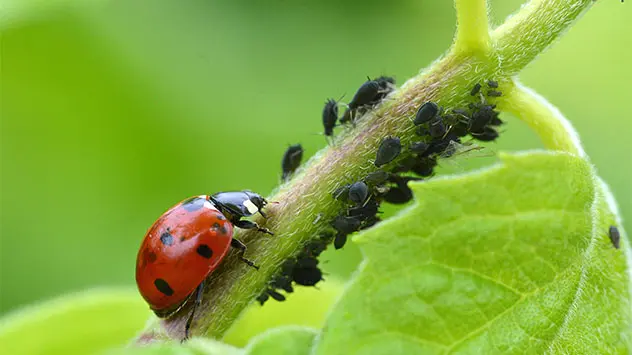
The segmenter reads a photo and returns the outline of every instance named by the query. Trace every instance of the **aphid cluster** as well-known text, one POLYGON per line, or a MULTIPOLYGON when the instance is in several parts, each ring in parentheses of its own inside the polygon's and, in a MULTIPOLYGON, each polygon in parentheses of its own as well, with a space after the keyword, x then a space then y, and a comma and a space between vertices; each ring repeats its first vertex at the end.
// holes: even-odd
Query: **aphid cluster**
MULTIPOLYGON (((387 136, 381 142, 376 152, 373 162, 378 170, 367 174, 361 179, 341 186, 334 190, 333 197, 344 206, 339 214, 328 223, 331 228, 322 232, 319 236, 305 246, 297 256, 287 261, 281 266, 280 271, 271 281, 266 289, 257 299, 262 304, 270 298, 280 301, 285 300, 285 296, 278 291, 293 292, 293 284, 312 286, 322 280, 322 273, 318 266, 318 257, 332 240, 336 250, 342 248, 350 234, 369 227, 380 221, 380 203, 385 202, 395 204, 403 204, 412 200, 413 194, 408 185, 408 181, 421 180, 432 175, 439 157, 447 157, 456 153, 456 144, 460 143, 462 138, 469 135, 478 140, 489 141, 498 138, 497 127, 502 124, 494 105, 489 103, 487 99, 502 96, 496 81, 488 81, 485 88, 480 84, 475 85, 469 94, 477 99, 470 103, 467 108, 456 108, 448 112, 433 102, 426 102, 420 106, 413 120, 416 134, 420 138, 404 148, 399 137, 387 136)), ((392 90, 393 82, 391 78, 383 77, 365 82, 355 94, 340 122, 353 122, 354 118, 376 105, 392 90)), ((323 121, 326 136, 332 136, 338 117, 337 101, 328 100, 323 111, 323 121)))
POLYGON ((370 110, 380 103, 388 94, 394 90, 395 86, 395 80, 391 77, 381 76, 375 79, 369 79, 361 85, 354 95, 351 101, 347 104, 347 108, 343 116, 339 118, 338 113, 338 102, 333 99, 328 99, 326 102, 322 112, 322 121, 324 129, 324 135, 329 138, 333 137, 333 131, 336 126, 338 121, 342 124, 355 122, 356 118, 370 110))

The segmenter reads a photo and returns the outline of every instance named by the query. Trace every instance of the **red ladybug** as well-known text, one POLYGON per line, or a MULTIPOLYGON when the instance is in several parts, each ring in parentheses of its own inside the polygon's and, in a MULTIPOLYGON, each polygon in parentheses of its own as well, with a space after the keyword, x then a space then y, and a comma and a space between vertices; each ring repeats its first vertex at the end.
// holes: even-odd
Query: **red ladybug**
POLYGON ((260 227, 254 222, 240 219, 259 213, 265 217, 261 210, 267 203, 263 197, 250 191, 222 192, 211 196, 205 195, 190 198, 181 202, 164 213, 149 229, 142 243, 137 257, 136 270, 136 280, 140 293, 158 317, 167 317, 179 310, 197 289, 195 302, 185 327, 185 339, 187 338, 196 307, 200 304, 205 279, 223 260, 231 246, 237 249, 241 260, 250 266, 259 269, 254 263, 244 257, 246 246, 240 241, 233 238, 233 226, 245 229, 256 229, 265 233, 272 234, 269 230, 260 227))

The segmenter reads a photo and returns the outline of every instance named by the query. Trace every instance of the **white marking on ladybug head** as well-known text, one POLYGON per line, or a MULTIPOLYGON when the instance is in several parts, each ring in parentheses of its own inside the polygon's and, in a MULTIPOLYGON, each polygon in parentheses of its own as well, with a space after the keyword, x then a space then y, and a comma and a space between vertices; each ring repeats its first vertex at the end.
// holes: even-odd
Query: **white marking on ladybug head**
POLYGON ((245 200, 243 204, 246 208, 250 214, 254 214, 259 211, 259 208, 250 200, 245 200))
POLYGON ((206 200, 203 205, 204 208, 214 210, 218 210, 214 204, 210 201, 206 200))

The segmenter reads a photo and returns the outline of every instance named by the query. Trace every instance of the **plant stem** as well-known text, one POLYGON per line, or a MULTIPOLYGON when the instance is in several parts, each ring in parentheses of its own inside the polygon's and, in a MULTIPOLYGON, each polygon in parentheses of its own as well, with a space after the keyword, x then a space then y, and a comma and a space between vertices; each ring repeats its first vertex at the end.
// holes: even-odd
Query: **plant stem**
POLYGON ((529 125, 530 128, 536 132, 547 149, 566 152, 577 155, 582 157, 586 157, 578 135, 570 123, 557 108, 550 103, 543 97, 532 90, 524 86, 516 80, 512 88, 508 90, 504 90, 504 95, 498 102, 498 106, 502 111, 506 111, 513 114, 529 125))
POLYGON ((509 75, 514 75, 532 61, 567 30, 595 1, 591 0, 532 0, 521 8, 519 12, 507 20, 492 33, 492 43, 497 52, 504 71, 509 75))
POLYGON ((457 30, 454 48, 454 51, 460 55, 464 55, 476 53, 488 54, 491 50, 490 38, 486 0, 455 0, 455 5, 457 12, 457 30))

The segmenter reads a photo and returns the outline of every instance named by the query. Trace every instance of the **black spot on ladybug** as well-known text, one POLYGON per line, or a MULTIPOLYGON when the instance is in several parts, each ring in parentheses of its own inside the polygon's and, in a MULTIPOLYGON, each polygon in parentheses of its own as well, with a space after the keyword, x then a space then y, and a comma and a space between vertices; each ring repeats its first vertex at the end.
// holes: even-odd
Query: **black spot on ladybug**
POLYGON ((155 253, 151 251, 145 250, 144 254, 144 258, 147 264, 148 263, 152 263, 156 261, 157 260, 157 256, 155 253))
POLYGON ((394 160, 401 152, 402 147, 400 139, 397 137, 386 137, 381 143, 377 151, 376 156, 374 163, 377 168, 388 163, 394 160))
POLYGON ((611 241, 613 245, 616 249, 619 249, 620 245, 620 233, 617 227, 613 226, 610 226, 609 231, 609 236, 611 241))
POLYGON ((220 224, 216 222, 212 225, 212 229, 217 230, 220 228, 220 224))
POLYGON ((216 218, 223 221, 224 220, 226 220, 226 217, 220 213, 219 212, 216 216, 216 218))
POLYGON ((182 202, 182 206, 186 211, 191 212, 198 210, 203 207, 206 200, 205 198, 197 197, 193 197, 191 198, 186 200, 182 202))
POLYGON ((481 84, 480 83, 476 83, 474 87, 472 89, 470 93, 471 96, 474 96, 479 93, 481 88, 481 84))
POLYGON ((183 236, 182 237, 181 236, 179 240, 181 241, 179 242, 184 242, 186 239, 187 238, 183 236))
POLYGON ((436 117, 439 111, 439 107, 436 103, 432 102, 426 102, 417 110, 416 116, 413 122, 416 126, 430 121, 436 117))
POLYGON ((159 278, 155 280, 154 279, 154 284, 157 289, 162 293, 167 296, 172 296, 174 292, 172 288, 170 286, 164 279, 159 278))
POLYGON ((160 237, 161 242, 166 246, 170 246, 173 245, 174 241, 174 240, 173 236, 168 232, 170 231, 165 231, 167 232, 162 233, 160 237))
POLYGON ((227 234, 227 229, 223 226, 221 226, 219 230, 220 233, 224 235, 227 234))
POLYGON ((201 256, 205 258, 209 259, 212 257, 213 253, 212 249, 207 245, 206 244, 202 244, 197 247, 196 252, 201 256))

